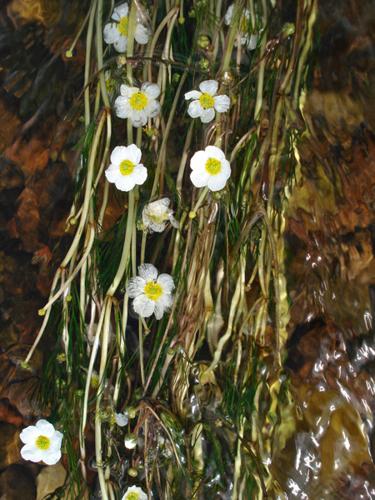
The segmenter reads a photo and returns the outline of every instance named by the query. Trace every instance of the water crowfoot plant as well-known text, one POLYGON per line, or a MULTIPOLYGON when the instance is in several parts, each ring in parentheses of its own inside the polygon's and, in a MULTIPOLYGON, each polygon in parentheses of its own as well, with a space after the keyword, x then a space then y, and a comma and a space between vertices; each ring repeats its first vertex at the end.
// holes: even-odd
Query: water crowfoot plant
MULTIPOLYGON (((129 29, 129 4, 126 2, 115 7, 111 19, 115 22, 111 22, 105 25, 103 32, 104 40, 107 44, 113 44, 114 48, 119 52, 125 52, 127 48, 129 29)), ((149 37, 148 28, 138 22, 135 29, 134 37, 137 42, 142 45, 147 44, 149 37)))
POLYGON ((208 80, 200 83, 199 86, 200 91, 193 90, 189 92, 185 93, 185 100, 191 100, 191 101, 188 107, 188 114, 193 118, 200 118, 202 123, 210 123, 215 117, 215 111, 218 113, 223 113, 227 112, 230 106, 230 98, 226 95, 216 95, 218 90, 219 83, 214 80, 208 80))
POLYGON ((127 489, 123 497, 122 496, 122 500, 147 500, 147 496, 145 492, 140 488, 136 486, 132 486, 127 489))
POLYGON ((207 146, 204 151, 199 151, 194 154, 190 160, 190 164, 192 171, 190 175, 191 180, 195 187, 201 188, 207 186, 210 191, 218 191, 224 188, 231 174, 231 168, 229 162, 225 157, 224 152, 219 148, 215 146, 207 146))
POLYGON ((158 85, 146 82, 139 88, 122 84, 120 88, 120 96, 117 97, 115 101, 115 109, 116 113, 119 118, 128 118, 134 127, 140 127, 145 125, 148 119, 156 117, 160 111, 160 104, 157 100, 160 94, 160 89, 158 85))
POLYGON ((235 0, 229 25, 228 2, 199 1, 192 3, 172 1, 149 3, 149 11, 137 0, 112 7, 102 0, 91 0, 85 31, 86 49, 83 85, 81 160, 77 168, 77 184, 67 230, 70 245, 53 281, 51 295, 41 312, 44 316, 42 328, 27 358, 28 363, 44 332, 49 333, 55 345, 43 377, 45 402, 63 426, 69 465, 67 488, 87 499, 90 494, 106 499, 185 498, 261 498, 278 495, 271 471, 277 431, 293 405, 282 366, 289 318, 289 305, 283 266, 285 217, 290 193, 299 174, 298 140, 303 131, 300 95, 306 89, 309 73, 307 57, 312 48, 316 1, 301 0, 294 33, 270 45, 282 31, 283 12, 269 0, 235 0), (108 70, 120 95, 112 102, 104 79, 108 70), (111 49, 104 49, 103 40, 123 53, 114 60, 111 49), (256 45, 242 39, 257 31, 259 39, 256 45), (147 26, 148 38, 140 38, 138 25, 147 26), (91 483, 88 468, 95 469, 96 480, 91 483), (189 116, 208 124, 203 128, 189 116))
POLYGON ((167 198, 163 198, 150 203, 149 203, 143 208, 142 215, 142 220, 144 228, 151 232, 163 232, 166 227, 168 222, 174 227, 178 229, 179 225, 173 215, 173 211, 169 207, 171 201, 167 198))
POLYGON ((130 191, 137 185, 141 185, 147 180, 147 169, 140 162, 142 154, 140 149, 136 145, 132 144, 128 146, 119 146, 115 147, 111 155, 111 165, 105 170, 105 175, 108 181, 115 184, 116 188, 122 191, 130 191))
POLYGON ((160 320, 163 316, 164 312, 171 308, 173 301, 172 291, 175 287, 172 277, 164 273, 158 275, 157 269, 151 264, 143 264, 138 268, 139 276, 130 279, 126 289, 128 296, 133 299, 133 305, 134 311, 142 317, 150 317, 153 313, 156 319, 160 320))
POLYGON ((35 462, 43 462, 48 465, 56 464, 61 459, 61 447, 63 436, 61 432, 55 430, 54 426, 44 419, 36 421, 36 424, 25 428, 21 433, 20 438, 24 445, 21 449, 21 455, 23 459, 35 462))
MULTIPOLYGON (((248 50, 253 50, 256 48, 258 37, 256 33, 250 33, 251 23, 251 14, 249 9, 245 8, 241 14, 239 26, 239 31, 238 36, 235 42, 236 46, 239 40, 240 45, 245 45, 248 50)), ((231 4, 228 8, 225 15, 224 20, 225 24, 229 26, 233 21, 234 11, 235 5, 231 4)))

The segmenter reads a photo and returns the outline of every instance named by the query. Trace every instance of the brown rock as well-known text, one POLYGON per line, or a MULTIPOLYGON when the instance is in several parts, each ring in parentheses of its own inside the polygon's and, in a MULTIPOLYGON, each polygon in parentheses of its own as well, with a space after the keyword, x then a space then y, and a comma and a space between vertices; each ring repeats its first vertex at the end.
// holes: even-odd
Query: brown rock
POLYGON ((36 491, 34 479, 29 469, 22 465, 16 464, 7 468, 0 476, 0 496, 1 500, 36 500, 36 491))
POLYGON ((36 500, 42 500, 48 495, 54 492, 58 488, 64 484, 67 474, 65 469, 61 463, 56 464, 51 466, 44 467, 41 471, 37 477, 36 481, 37 491, 37 495, 36 500))

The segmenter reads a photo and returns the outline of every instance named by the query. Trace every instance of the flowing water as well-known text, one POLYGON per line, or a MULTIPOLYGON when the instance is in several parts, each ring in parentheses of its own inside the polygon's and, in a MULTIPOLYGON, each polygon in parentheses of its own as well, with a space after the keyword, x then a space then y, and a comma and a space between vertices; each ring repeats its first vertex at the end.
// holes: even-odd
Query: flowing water
MULTIPOLYGON (((374 429, 375 397, 375 7, 373 0, 319 0, 313 50, 309 53, 310 79, 302 99, 298 153, 299 163, 284 215, 285 273, 289 319, 281 379, 287 384, 291 400, 272 424, 276 429, 270 463, 272 488, 268 498, 318 500, 353 499, 375 499, 375 433, 374 429)), ((0 303, 2 320, 0 362, 2 382, 0 405, 1 430, 0 493, 4 499, 36 498, 35 480, 41 467, 22 464, 17 451, 18 431, 42 411, 34 397, 42 367, 42 351, 50 348, 50 343, 43 344, 31 373, 19 369, 41 322, 36 313, 48 296, 51 279, 51 267, 56 268, 68 244, 64 230, 73 195, 73 181, 79 154, 75 146, 81 133, 77 101, 81 98, 84 46, 79 41, 72 61, 61 55, 61 46, 69 47, 77 30, 77 18, 81 23, 90 3, 9 0, 0 7, 1 109, 0 145, 2 153, 0 169, 0 303)), ((184 410, 186 428, 196 429, 199 421, 208 434, 223 416, 222 395, 214 378, 201 384, 200 369, 206 367, 210 349, 204 345, 197 357, 184 410)), ((200 498, 231 498, 234 456, 227 446, 233 438, 216 429, 215 439, 202 441, 202 452, 208 463, 201 478, 204 485, 200 498), (220 467, 209 462, 215 453, 221 455, 220 467)), ((294 23, 296 16, 295 1, 276 1, 283 23, 294 23)), ((180 401, 158 402, 164 426, 178 428, 172 417, 165 409, 169 403, 177 415, 180 401)), ((186 444, 177 431, 172 435, 179 454, 186 444)), ((91 462, 87 478, 95 491, 95 463, 91 462)), ((169 451, 159 443, 153 453, 167 460, 169 451)), ((117 208, 109 207, 108 227, 118 218, 117 208)), ((131 340, 137 349, 137 338, 135 332, 131 340)))

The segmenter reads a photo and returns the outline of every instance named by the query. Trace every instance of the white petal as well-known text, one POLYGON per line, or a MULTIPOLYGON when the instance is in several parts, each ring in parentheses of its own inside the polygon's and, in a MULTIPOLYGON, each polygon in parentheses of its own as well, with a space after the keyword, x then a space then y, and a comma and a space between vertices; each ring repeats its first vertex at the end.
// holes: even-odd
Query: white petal
POLYGON ((258 37, 257 34, 251 34, 250 37, 247 37, 247 46, 248 50, 255 50, 257 46, 258 37))
POLYGON ((144 26, 142 24, 138 23, 136 27, 134 37, 137 42, 142 45, 148 43, 149 37, 149 33, 148 29, 144 26))
POLYGON ((55 432, 54 426, 46 420, 42 419, 41 419, 36 423, 36 427, 41 435, 43 435, 47 437, 52 437, 55 432))
MULTIPOLYGON (((134 144, 131 144, 125 148, 126 150, 126 158, 133 162, 133 163, 137 165, 140 162, 142 154, 141 150, 134 144)), ((112 157, 111 155, 111 160, 113 163, 112 157)))
POLYGON ((228 110, 230 106, 230 98, 226 95, 221 95, 219 96, 215 96, 214 99, 214 107, 217 112, 222 113, 228 111, 228 110))
POLYGON ((164 306, 164 308, 168 309, 172 306, 174 298, 175 297, 171 294, 165 294, 161 297, 160 301, 161 300, 164 306))
POLYGON ((172 214, 170 214, 169 219, 170 222, 173 227, 177 229, 179 228, 179 223, 174 217, 172 214))
POLYGON ((127 16, 129 11, 128 3, 126 2, 125 2, 115 7, 112 15, 112 19, 116 21, 120 21, 121 18, 127 16))
POLYGON ((126 491, 122 499, 123 500, 128 500, 128 498, 129 494, 133 492, 138 494, 138 497, 136 497, 140 500, 147 500, 148 497, 147 496, 145 492, 139 487, 135 486, 130 486, 126 491))
POLYGON ((27 444, 21 448, 20 453, 22 457, 24 460, 28 460, 34 462, 38 462, 42 460, 42 453, 35 445, 31 444, 27 444))
POLYGON ((149 299, 143 294, 135 298, 133 302, 133 306, 134 310, 139 316, 144 317, 146 318, 151 316, 154 312, 155 306, 155 302, 149 299))
POLYGON ((207 80, 200 83, 199 88, 202 91, 200 92, 211 94, 209 95, 213 96, 217 93, 218 87, 218 81, 214 80, 207 80))
POLYGON ((116 146, 113 150, 110 157, 111 163, 111 164, 119 166, 118 165, 124 160, 129 158, 128 153, 128 147, 126 146, 116 146))
POLYGON ((119 427, 123 427, 126 426, 129 420, 127 415, 123 413, 115 413, 115 419, 116 423, 119 427))
POLYGON ((156 99, 159 97, 160 93, 160 89, 158 85, 153 83, 147 82, 143 83, 141 89, 150 99, 156 99))
POLYGON ((121 35, 117 28, 117 24, 115 23, 109 23, 105 25, 103 32, 104 41, 108 44, 113 44, 121 35))
POLYGON ((205 152, 208 158, 215 158, 221 161, 225 159, 225 155, 223 151, 219 148, 215 146, 208 146, 205 148, 205 152))
POLYGON ((122 178, 121 177, 121 174, 119 170, 119 167, 114 165, 110 165, 106 170, 105 173, 106 179, 111 183, 116 183, 118 179, 122 178))
POLYGON ((42 460, 45 464, 49 465, 53 465, 57 463, 60 460, 61 456, 61 451, 60 449, 58 450, 48 451, 47 453, 43 453, 42 460))
POLYGON ((40 433, 36 427, 34 426, 28 426, 27 428, 23 429, 19 436, 22 442, 25 443, 34 443, 36 439, 40 433))
POLYGON ((198 99, 193 101, 191 101, 188 107, 188 113, 190 117, 195 118, 200 117, 202 114, 203 113, 203 109, 198 99))
POLYGON ((56 430, 55 431, 53 437, 52 435, 51 444, 51 448, 49 449, 60 449, 61 447, 63 436, 64 435, 60 432, 56 430))
POLYGON ((242 35, 244 36, 240 36, 240 44, 243 45, 247 45, 248 41, 248 35, 242 35))
POLYGON ((133 94, 137 93, 140 90, 136 87, 132 87, 125 84, 121 84, 120 89, 120 94, 124 97, 130 98, 133 94))
POLYGON ((141 185, 146 181, 148 173, 146 168, 142 164, 138 164, 134 169, 132 176, 134 180, 137 185, 141 185))
POLYGON ((159 101, 154 100, 150 100, 148 105, 145 110, 146 114, 147 112, 148 117, 153 118, 157 116, 160 112, 160 105, 159 101))
POLYGON ((133 175, 129 175, 125 176, 121 175, 115 180, 115 185, 118 190, 126 192, 128 192, 135 188, 136 183, 134 178, 133 175))
POLYGON ((222 159, 222 169, 221 174, 225 176, 228 179, 230 177, 231 173, 231 169, 230 164, 228 160, 224 159, 223 161, 222 159))
POLYGON ((131 110, 130 116, 129 117, 131 121, 133 126, 138 128, 144 126, 147 122, 148 114, 144 111, 146 110, 139 111, 135 110, 131 110))
POLYGON ((120 34, 120 37, 115 41, 113 45, 117 52, 122 53, 126 51, 128 38, 120 34))
POLYGON ((211 175, 209 179, 207 184, 208 188, 212 191, 218 191, 224 188, 226 184, 228 178, 224 175, 221 172, 220 174, 212 176, 211 175))
POLYGON ((155 266, 149 263, 144 263, 138 267, 138 272, 140 277, 141 277, 147 282, 156 280, 156 279, 158 275, 158 271, 155 266))
POLYGON ((149 229, 152 231, 160 233, 164 231, 166 227, 166 223, 162 223, 158 224, 150 220, 149 225, 149 229))
POLYGON ((197 151, 192 157, 190 161, 190 167, 194 170, 197 168, 204 167, 208 158, 208 156, 205 151, 200 150, 202 151, 197 151))
POLYGON ((166 197, 151 203, 151 206, 154 202, 156 204, 160 204, 165 207, 169 207, 170 203, 170 199, 166 197))
POLYGON ((155 317, 158 321, 159 320, 163 317, 164 311, 164 307, 162 303, 160 302, 156 302, 155 304, 154 311, 155 317))
POLYGON ((120 118, 128 118, 131 112, 131 109, 127 97, 119 96, 118 96, 115 101, 114 106, 116 115, 120 118))
POLYGON ((205 169, 204 167, 202 168, 197 168, 190 173, 190 178, 194 186, 199 188, 207 186, 207 185, 209 178, 209 174, 205 169))
POLYGON ((215 112, 214 108, 210 108, 208 109, 204 109, 200 117, 202 123, 208 123, 212 121, 215 117, 215 112))
POLYGON ((163 288, 163 292, 167 293, 171 293, 174 289, 175 287, 173 279, 169 274, 163 273, 158 276, 157 281, 162 287, 163 288))
POLYGON ((134 298, 139 295, 143 293, 146 282, 143 278, 142 278, 138 276, 136 277, 130 278, 127 285, 126 290, 130 298, 134 298))
POLYGON ((235 4, 231 4, 228 8, 225 15, 224 20, 225 24, 228 25, 231 23, 233 15, 234 5, 235 4))
POLYGON ((196 99, 194 100, 199 99, 199 98, 202 94, 201 92, 194 90, 187 92, 184 96, 185 100, 196 99))
POLYGON ((133 434, 129 434, 125 436, 124 443, 125 447, 130 450, 136 448, 137 444, 137 436, 133 434))

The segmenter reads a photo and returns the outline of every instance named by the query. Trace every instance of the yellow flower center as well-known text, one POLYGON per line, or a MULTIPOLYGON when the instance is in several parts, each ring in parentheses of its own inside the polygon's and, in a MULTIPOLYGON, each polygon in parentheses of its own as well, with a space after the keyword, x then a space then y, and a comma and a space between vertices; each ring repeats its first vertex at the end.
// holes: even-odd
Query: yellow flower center
POLYGON ((147 105, 148 103, 148 99, 145 93, 139 91, 135 93, 130 97, 129 102, 130 106, 135 110, 140 111, 144 109, 147 105))
POLYGON ((121 18, 117 26, 117 30, 121 33, 120 34, 126 37, 128 36, 128 18, 129 17, 125 16, 121 18))
POLYGON ((150 281, 145 285, 144 289, 144 293, 148 299, 149 298, 151 300, 156 301, 159 299, 163 292, 161 285, 152 281, 150 281))
POLYGON ((51 442, 49 438, 43 435, 39 435, 35 442, 36 447, 42 450, 48 450, 50 446, 51 442))
POLYGON ((141 495, 137 492, 131 492, 127 494, 126 499, 127 500, 139 500, 140 496, 141 495))
POLYGON ((161 212, 152 212, 150 211, 146 213, 150 220, 157 224, 160 224, 169 219, 167 211, 161 212))
POLYGON ((135 165, 132 161, 128 160, 123 160, 120 164, 119 166, 120 172, 122 175, 127 176, 133 173, 135 166, 135 165))
POLYGON ((218 159, 214 158, 208 158, 206 162, 205 167, 206 171, 211 175, 216 175, 220 173, 221 171, 221 163, 218 159))
POLYGON ((199 98, 199 101, 203 109, 207 109, 215 107, 214 106, 214 99, 211 95, 207 93, 203 93, 199 98))

